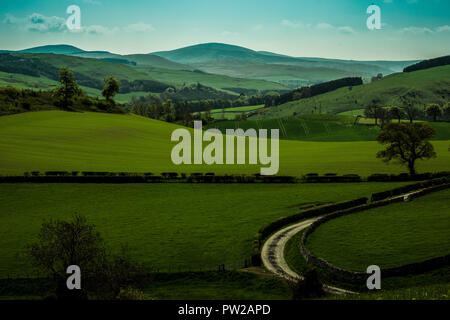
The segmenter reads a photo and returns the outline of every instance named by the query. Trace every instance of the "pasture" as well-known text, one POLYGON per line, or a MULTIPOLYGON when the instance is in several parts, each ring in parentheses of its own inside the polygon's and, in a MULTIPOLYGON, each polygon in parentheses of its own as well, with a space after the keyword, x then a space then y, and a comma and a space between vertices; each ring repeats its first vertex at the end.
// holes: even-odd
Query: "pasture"
POLYGON ((172 272, 209 269, 216 270, 218 264, 226 264, 227 268, 244 266, 244 260, 251 257, 253 237, 261 227, 278 218, 299 212, 301 205, 347 200, 398 187, 406 183, 306 184, 129 184, 122 185, 106 184, 42 184, 23 183, 19 184, 0 184, 0 279, 9 276, 23 276, 30 271, 29 260, 19 256, 26 244, 34 241, 44 219, 69 219, 75 214, 85 215, 90 223, 95 224, 105 241, 106 245, 114 251, 122 245, 129 243, 132 257, 154 268, 172 272))
POLYGON ((269 111, 257 117, 260 118, 277 118, 291 116, 295 113, 304 115, 314 113, 338 114, 342 112, 354 110, 359 110, 375 102, 380 106, 400 106, 399 97, 409 92, 416 92, 414 100, 415 105, 421 108, 426 104, 433 102, 444 104, 448 102, 449 97, 448 94, 440 94, 442 86, 447 87, 450 85, 450 66, 443 66, 409 73, 398 73, 387 76, 378 81, 359 86, 343 88, 314 97, 290 102, 284 104, 276 107, 272 107, 269 111))
POLYGON ((320 226, 308 238, 307 247, 316 255, 341 268, 357 271, 365 271, 369 265, 379 265, 382 269, 426 260, 449 254, 450 246, 450 190, 446 189, 406 203, 397 203, 387 206, 360 212, 332 220, 320 226))
MULTIPOLYGON (((147 172, 157 173, 166 172, 190 173, 195 172, 213 172, 219 174, 252 174, 260 172, 260 165, 197 165, 175 166, 171 160, 171 149, 177 144, 169 142, 172 132, 180 126, 133 115, 124 115, 54 111, 24 113, 0 117, 0 174, 22 174, 26 171, 40 171, 57 170, 80 171, 147 172)), ((374 173, 397 173, 406 172, 405 168, 397 165, 387 165, 374 156, 383 147, 374 141, 362 141, 356 138, 352 141, 345 137, 339 142, 331 142, 339 137, 337 129, 341 126, 337 125, 336 132, 331 132, 324 141, 280 141, 280 175, 289 175, 298 176, 309 173, 317 173, 358 174, 364 177, 374 173)), ((436 159, 418 162, 418 172, 432 172, 448 170, 450 161, 449 140, 432 141, 438 155, 436 159)), ((360 135, 357 131, 351 135, 360 135)), ((323 139, 318 135, 317 140, 323 139)))

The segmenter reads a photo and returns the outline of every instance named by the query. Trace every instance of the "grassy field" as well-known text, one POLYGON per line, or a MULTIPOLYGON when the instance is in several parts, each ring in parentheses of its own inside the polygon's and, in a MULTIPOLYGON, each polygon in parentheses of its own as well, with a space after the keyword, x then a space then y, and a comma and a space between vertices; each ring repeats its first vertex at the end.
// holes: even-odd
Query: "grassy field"
MULTIPOLYGON (((227 112, 245 112, 252 111, 260 109, 264 107, 264 105, 257 105, 255 106, 248 106, 229 108, 225 108, 224 111, 227 112)), ((210 111, 212 112, 210 113, 221 113, 222 111, 222 109, 215 109, 210 111)))
POLYGON ((369 210, 335 219, 320 226, 308 239, 307 245, 312 253, 341 268, 358 271, 365 271, 368 265, 379 265, 382 269, 425 260, 449 254, 450 250, 450 190, 447 189, 415 200, 407 203, 398 203, 383 207, 369 210))
POLYGON ((253 236, 261 227, 277 218, 296 213, 300 205, 351 199, 394 188, 405 183, 361 183, 357 184, 231 184, 128 184, 124 185, 102 184, 0 184, 0 278, 30 271, 26 261, 17 257, 26 244, 34 240, 44 219, 69 219, 76 213, 86 215, 89 222, 95 224, 109 247, 115 250, 123 244, 128 243, 133 257, 153 267, 175 272, 180 268, 185 271, 209 268, 216 269, 218 264, 226 263, 227 267, 243 267, 245 261, 252 253, 253 236))
POLYGON ((260 118, 276 118, 292 116, 294 112, 298 114, 311 114, 311 112, 317 113, 321 109, 322 113, 330 113, 335 114, 347 111, 363 109, 375 100, 382 106, 399 106, 399 96, 400 96, 412 91, 416 92, 415 105, 421 108, 426 104, 433 102, 447 103, 450 98, 449 94, 443 95, 439 93, 443 88, 450 86, 450 66, 445 66, 408 73, 399 73, 387 76, 381 80, 361 86, 352 87, 352 91, 347 87, 311 98, 291 102, 272 108, 267 112, 257 117, 260 118))
POLYGON ((264 105, 258 105, 254 106, 247 106, 231 108, 219 109, 215 109, 211 110, 211 117, 214 119, 220 120, 224 119, 229 120, 234 120, 236 116, 242 115, 243 113, 248 115, 249 114, 256 110, 264 108, 264 105))
MULTIPOLYGON (((26 171, 42 171, 53 170, 84 171, 149 172, 158 173, 171 171, 176 172, 214 172, 220 174, 260 173, 260 165, 197 165, 175 166, 170 159, 171 151, 175 144, 170 142, 171 133, 180 126, 133 115, 121 115, 94 113, 81 113, 57 111, 25 113, 0 117, 0 174, 22 174, 26 171)), ((383 147, 374 141, 322 142, 306 141, 282 141, 280 143, 280 175, 298 175, 310 173, 329 173, 348 174, 353 173, 365 176, 375 173, 398 173, 407 171, 403 167, 396 165, 387 165, 375 157, 376 152, 383 147)), ((439 156, 435 159, 418 163, 418 172, 449 170, 450 156, 448 150, 449 140, 432 142, 439 156)))
POLYGON ((370 293, 358 295, 352 295, 343 297, 335 296, 332 299, 358 300, 450 300, 450 283, 443 284, 438 284, 426 286, 422 286, 409 288, 404 288, 395 290, 383 291, 379 293, 370 293))
MULTIPOLYGON (((280 129, 280 139, 293 140, 328 142, 365 141, 375 141, 376 137, 380 130, 379 126, 374 126, 374 119, 369 119, 368 123, 362 123, 355 124, 355 116, 333 115, 304 115, 302 116, 294 116, 276 119, 269 119, 238 121, 226 121, 209 124, 206 128, 217 128, 221 130, 240 128, 246 129, 251 128, 280 129)), ((430 122, 425 122, 436 130, 436 140, 446 140, 450 139, 450 123, 430 122)), ((222 115, 218 112, 218 116, 222 115)))
POLYGON ((192 274, 169 276, 159 276, 144 291, 147 298, 167 300, 287 300, 291 299, 291 291, 287 283, 280 279, 272 276, 266 277, 257 276, 251 273, 237 272, 229 272, 225 273, 214 273, 192 274))
POLYGON ((142 66, 138 66, 136 69, 147 74, 151 79, 179 86, 186 84, 195 84, 200 83, 216 89, 237 88, 259 90, 289 90, 289 88, 278 83, 269 81, 248 79, 208 73, 179 70, 173 70, 142 66))
MULTIPOLYGON (((373 292, 369 293, 365 287, 361 287, 337 281, 332 274, 325 270, 320 268, 314 267, 318 272, 319 277, 323 283, 331 284, 339 287, 361 292, 362 293, 357 295, 335 296, 325 298, 327 299, 366 299, 370 300, 385 299, 449 299, 448 291, 450 287, 450 267, 446 266, 425 273, 400 277, 396 277, 386 278, 382 280, 382 290, 375 293, 373 292)), ((312 267, 300 254, 300 243, 303 232, 299 232, 289 240, 286 244, 284 252, 284 256, 290 268, 299 274, 303 274, 312 267)))

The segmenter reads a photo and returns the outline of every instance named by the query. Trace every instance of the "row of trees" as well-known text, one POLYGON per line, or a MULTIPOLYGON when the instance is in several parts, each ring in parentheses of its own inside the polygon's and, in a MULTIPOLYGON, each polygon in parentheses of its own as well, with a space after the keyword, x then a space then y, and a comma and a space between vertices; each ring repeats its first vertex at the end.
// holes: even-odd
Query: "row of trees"
POLYGON ((394 106, 390 108, 385 108, 373 105, 368 106, 364 111, 365 117, 375 119, 375 124, 383 128, 394 119, 398 120, 399 123, 401 120, 406 118, 411 124, 421 116, 429 116, 435 123, 438 118, 444 116, 450 119, 450 103, 445 104, 447 105, 441 106, 438 104, 429 104, 425 109, 424 113, 418 108, 411 103, 404 100, 402 107, 394 106))

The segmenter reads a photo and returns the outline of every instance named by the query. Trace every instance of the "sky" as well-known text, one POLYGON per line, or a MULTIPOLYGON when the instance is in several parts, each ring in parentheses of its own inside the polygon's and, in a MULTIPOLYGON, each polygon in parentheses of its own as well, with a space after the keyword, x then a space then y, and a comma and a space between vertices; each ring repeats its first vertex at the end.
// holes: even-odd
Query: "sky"
POLYGON ((239 45, 255 50, 269 51, 299 57, 317 57, 362 60, 405 60, 426 59, 450 54, 450 0, 286 0, 125 0, 1 0, 0 13, 0 50, 18 50, 42 45, 57 44, 67 44, 91 51, 108 51, 121 54, 146 53, 175 49, 200 43, 217 42, 239 45), (65 12, 70 5, 78 5, 81 11, 81 30, 71 30, 67 28, 66 21, 70 15, 65 12), (366 23, 370 15, 365 11, 373 3, 381 8, 381 29, 369 30, 366 23))

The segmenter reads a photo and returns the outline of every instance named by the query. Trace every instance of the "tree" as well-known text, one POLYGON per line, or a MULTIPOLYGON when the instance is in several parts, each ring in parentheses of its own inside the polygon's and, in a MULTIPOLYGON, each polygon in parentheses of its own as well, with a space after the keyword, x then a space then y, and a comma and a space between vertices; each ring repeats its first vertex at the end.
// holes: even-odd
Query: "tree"
POLYGON ((85 217, 76 215, 72 221, 47 221, 43 223, 38 238, 38 242, 31 244, 26 247, 33 264, 45 273, 54 281, 56 298, 61 299, 84 299, 93 294, 100 298, 115 299, 122 289, 141 282, 145 283, 145 277, 148 273, 143 267, 130 261, 125 247, 120 256, 111 257, 107 253, 102 239, 93 225, 88 225, 85 217), (66 281, 69 276, 66 272, 67 268, 72 265, 80 266, 82 283, 81 290, 67 290, 66 281))
POLYGON ((105 83, 104 87, 102 91, 102 94, 106 99, 107 100, 111 102, 115 102, 111 99, 118 93, 119 93, 120 88, 120 84, 114 77, 110 76, 104 79, 104 83, 105 83))
POLYGON ((82 269, 83 279, 90 278, 105 261, 106 255, 99 233, 94 231, 94 227, 87 224, 86 219, 80 216, 75 216, 73 222, 55 221, 44 222, 38 237, 38 242, 28 246, 28 252, 32 259, 35 265, 48 274, 56 282, 56 294, 59 299, 72 298, 86 298, 87 294, 83 285, 83 290, 76 290, 70 291, 65 287, 67 276, 66 271, 69 265, 77 265, 82 269))
POLYGON ((434 122, 436 122, 437 118, 437 117, 442 116, 442 111, 439 105, 437 104, 431 104, 426 108, 426 112, 428 116, 432 117, 434 122))
POLYGON ((405 113, 407 116, 410 123, 414 123, 412 122, 417 118, 420 113, 419 109, 414 106, 409 100, 407 97, 403 96, 399 99, 401 99, 402 105, 402 109, 405 113))
POLYGON ((74 96, 79 95, 83 92, 81 90, 78 86, 75 80, 74 75, 67 67, 63 67, 59 69, 59 82, 62 85, 55 90, 55 95, 63 100, 61 101, 63 109, 68 109, 72 104, 73 100, 72 100, 74 96))
POLYGON ((391 113, 387 109, 379 107, 377 107, 376 110, 376 117, 381 120, 380 127, 383 129, 391 120, 391 113))
POLYGON ((366 107, 364 111, 364 116, 367 118, 374 118, 375 120, 375 125, 378 125, 378 120, 377 107, 373 105, 370 105, 366 107))
POLYGON ((377 153, 377 158, 383 158, 385 162, 396 160, 401 164, 407 166, 411 175, 416 174, 415 166, 416 160, 423 160, 432 158, 436 156, 433 145, 427 140, 435 136, 435 132, 432 127, 419 123, 395 123, 397 124, 391 123, 385 129, 381 131, 377 137, 377 141, 384 145, 388 145, 387 149, 381 151, 377 153))
POLYGON ((395 106, 389 109, 390 112, 392 117, 398 119, 399 124, 400 123, 402 118, 404 114, 403 110, 398 107, 395 106))
POLYGON ((450 102, 448 103, 445 105, 444 105, 443 109, 443 113, 446 117, 450 118, 450 102))

